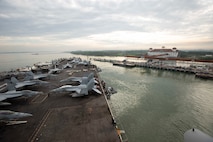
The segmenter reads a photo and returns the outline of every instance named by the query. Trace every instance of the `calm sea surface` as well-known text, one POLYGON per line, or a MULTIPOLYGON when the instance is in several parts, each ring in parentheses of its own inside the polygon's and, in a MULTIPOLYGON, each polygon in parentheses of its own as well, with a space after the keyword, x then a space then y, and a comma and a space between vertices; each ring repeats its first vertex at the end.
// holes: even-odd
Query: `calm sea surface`
MULTIPOLYGON (((91 61, 102 69, 101 77, 109 86, 113 86, 119 93, 112 95, 110 102, 113 112, 116 117, 118 123, 122 125, 130 142, 183 142, 183 133, 190 128, 197 128, 212 136, 213 136, 213 81, 195 78, 194 75, 182 73, 149 69, 141 68, 135 68, 129 69, 121 67, 113 66, 109 63, 107 63, 91 61)), ((66 58, 76 56, 68 53, 42 53, 38 55, 33 55, 30 53, 11 53, 9 54, 0 54, 0 64, 1 66, 0 71, 4 71, 18 68, 33 64, 37 62, 50 61, 54 59, 65 57, 66 58)), ((79 56, 85 60, 89 57, 83 56, 79 56)))

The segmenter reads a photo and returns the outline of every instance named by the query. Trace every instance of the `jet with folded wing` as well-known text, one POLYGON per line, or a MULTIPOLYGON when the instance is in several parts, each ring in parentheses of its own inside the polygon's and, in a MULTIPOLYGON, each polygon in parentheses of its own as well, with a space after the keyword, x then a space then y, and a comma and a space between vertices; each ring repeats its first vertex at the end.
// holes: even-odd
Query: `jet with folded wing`
POLYGON ((71 64, 67 63, 63 65, 62 68, 62 69, 71 68, 73 67, 71 64))
POLYGON ((0 97, 2 95, 12 96, 10 95, 17 95, 21 94, 21 96, 28 97, 26 98, 31 97, 39 94, 43 94, 43 92, 34 91, 30 90, 23 90, 19 91, 13 90, 12 91, 8 91, 4 93, 0 93, 0 97))
POLYGON ((9 99, 22 97, 29 98, 36 95, 43 94, 43 92, 34 91, 30 90, 24 90, 20 91, 12 90, 13 91, 8 91, 4 93, 0 93, 0 106, 7 105, 11 105, 11 103, 5 102, 2 101, 9 99))
POLYGON ((11 81, 15 86, 16 89, 19 88, 27 86, 37 85, 41 85, 49 83, 49 82, 38 80, 31 80, 21 81, 23 82, 18 81, 14 76, 13 78, 12 76, 11 81))
POLYGON ((43 79, 48 78, 52 76, 56 76, 57 75, 53 75, 49 73, 47 73, 41 74, 43 73, 39 74, 35 74, 31 71, 29 72, 27 72, 27 74, 28 78, 32 80, 43 79))
POLYGON ((13 98, 17 98, 22 96, 22 94, 13 94, 9 95, 1 94, 0 97, 0 106, 9 105, 11 105, 11 103, 5 102, 2 101, 13 98))
POLYGON ((11 125, 18 124, 27 123, 27 121, 16 121, 19 119, 32 116, 33 115, 29 113, 17 112, 9 110, 0 110, 0 123, 6 124, 7 125, 11 125))
POLYGON ((51 90, 51 92, 72 92, 71 95, 73 97, 78 97, 88 95, 88 92, 93 90, 94 91, 98 94, 102 94, 101 91, 99 91, 96 87, 94 79, 93 78, 86 84, 81 84, 77 86, 67 85, 62 86, 58 88, 51 90))
POLYGON ((54 69, 49 69, 48 75, 49 74, 58 74, 63 70, 55 67, 54 69))
MULTIPOLYGON (((70 77, 62 80, 59 82, 80 82, 82 84, 87 84, 90 80, 94 78, 94 74, 92 71, 88 76, 84 77, 70 77)), ((94 81, 97 85, 99 83, 94 79, 94 81)))

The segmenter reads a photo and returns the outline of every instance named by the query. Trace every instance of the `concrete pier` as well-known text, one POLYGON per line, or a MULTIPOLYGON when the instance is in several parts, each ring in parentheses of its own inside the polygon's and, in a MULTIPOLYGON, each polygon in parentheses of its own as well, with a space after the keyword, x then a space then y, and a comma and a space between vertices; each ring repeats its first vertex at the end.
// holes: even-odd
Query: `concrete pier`
MULTIPOLYGON (((173 66, 165 64, 162 62, 157 61, 156 63, 154 62, 151 63, 147 62, 139 62, 127 61, 124 63, 132 65, 130 67, 139 67, 155 69, 162 70, 172 71, 179 72, 195 74, 196 77, 199 77, 207 79, 212 79, 213 73, 213 63, 211 62, 209 62, 209 66, 211 67, 205 69, 201 69, 193 67, 186 67, 173 65, 173 66)), ((93 59, 96 61, 107 62, 112 62, 110 63, 118 62, 114 60, 98 59, 93 59)), ((124 64, 119 64, 119 65, 124 67, 128 67, 129 66, 122 65, 124 64)))

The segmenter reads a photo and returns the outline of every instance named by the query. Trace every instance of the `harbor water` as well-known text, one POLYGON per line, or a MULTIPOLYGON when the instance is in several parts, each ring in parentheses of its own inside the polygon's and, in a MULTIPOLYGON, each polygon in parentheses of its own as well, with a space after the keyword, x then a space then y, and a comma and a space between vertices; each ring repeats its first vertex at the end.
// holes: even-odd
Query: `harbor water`
MULTIPOLYGON (((197 78, 192 74, 188 74, 184 73, 167 71, 149 69, 145 68, 127 68, 114 66, 110 63, 91 61, 103 70, 100 73, 101 78, 106 82, 108 86, 112 86, 118 93, 112 95, 109 101, 116 119, 117 123, 119 123, 125 131, 129 142, 183 142, 183 135, 186 130, 193 128, 197 128, 213 137, 213 81, 209 80, 204 80, 197 78)), ((28 65, 32 65, 37 62, 51 61, 52 59, 63 58, 78 56, 67 53, 42 53, 37 55, 33 55, 30 53, 7 53, 0 56, 1 71, 11 70, 20 67, 24 67, 28 65)), ((79 56, 84 59, 89 59, 85 56, 79 56)))

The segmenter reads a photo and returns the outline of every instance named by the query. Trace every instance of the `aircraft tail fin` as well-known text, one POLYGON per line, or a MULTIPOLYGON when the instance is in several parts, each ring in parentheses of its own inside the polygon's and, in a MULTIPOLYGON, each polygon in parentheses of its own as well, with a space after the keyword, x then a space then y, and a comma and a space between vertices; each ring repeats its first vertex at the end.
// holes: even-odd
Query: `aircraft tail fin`
POLYGON ((25 77, 24 80, 27 81, 33 79, 33 76, 29 76, 29 75, 25 77))
POLYGON ((82 84, 87 84, 88 82, 88 77, 82 77, 81 85, 82 84))
POLYGON ((8 90, 9 91, 16 90, 14 83, 10 84, 12 83, 8 84, 7 88, 8 90))
POLYGON ((34 76, 34 73, 32 71, 30 71, 26 73, 28 74, 26 75, 34 76))
POLYGON ((11 77, 11 81, 14 85, 15 84, 19 82, 15 77, 11 77))
POLYGON ((94 73, 92 71, 88 76, 88 80, 92 80, 90 79, 94 78, 94 73))
POLYGON ((91 91, 92 90, 99 94, 102 94, 100 90, 97 89, 95 85, 95 81, 93 77, 88 83, 87 86, 88 91, 91 91))
POLYGON ((94 84, 94 79, 92 79, 87 83, 87 87, 88 91, 92 90, 93 86, 94 88, 95 82, 94 84))

